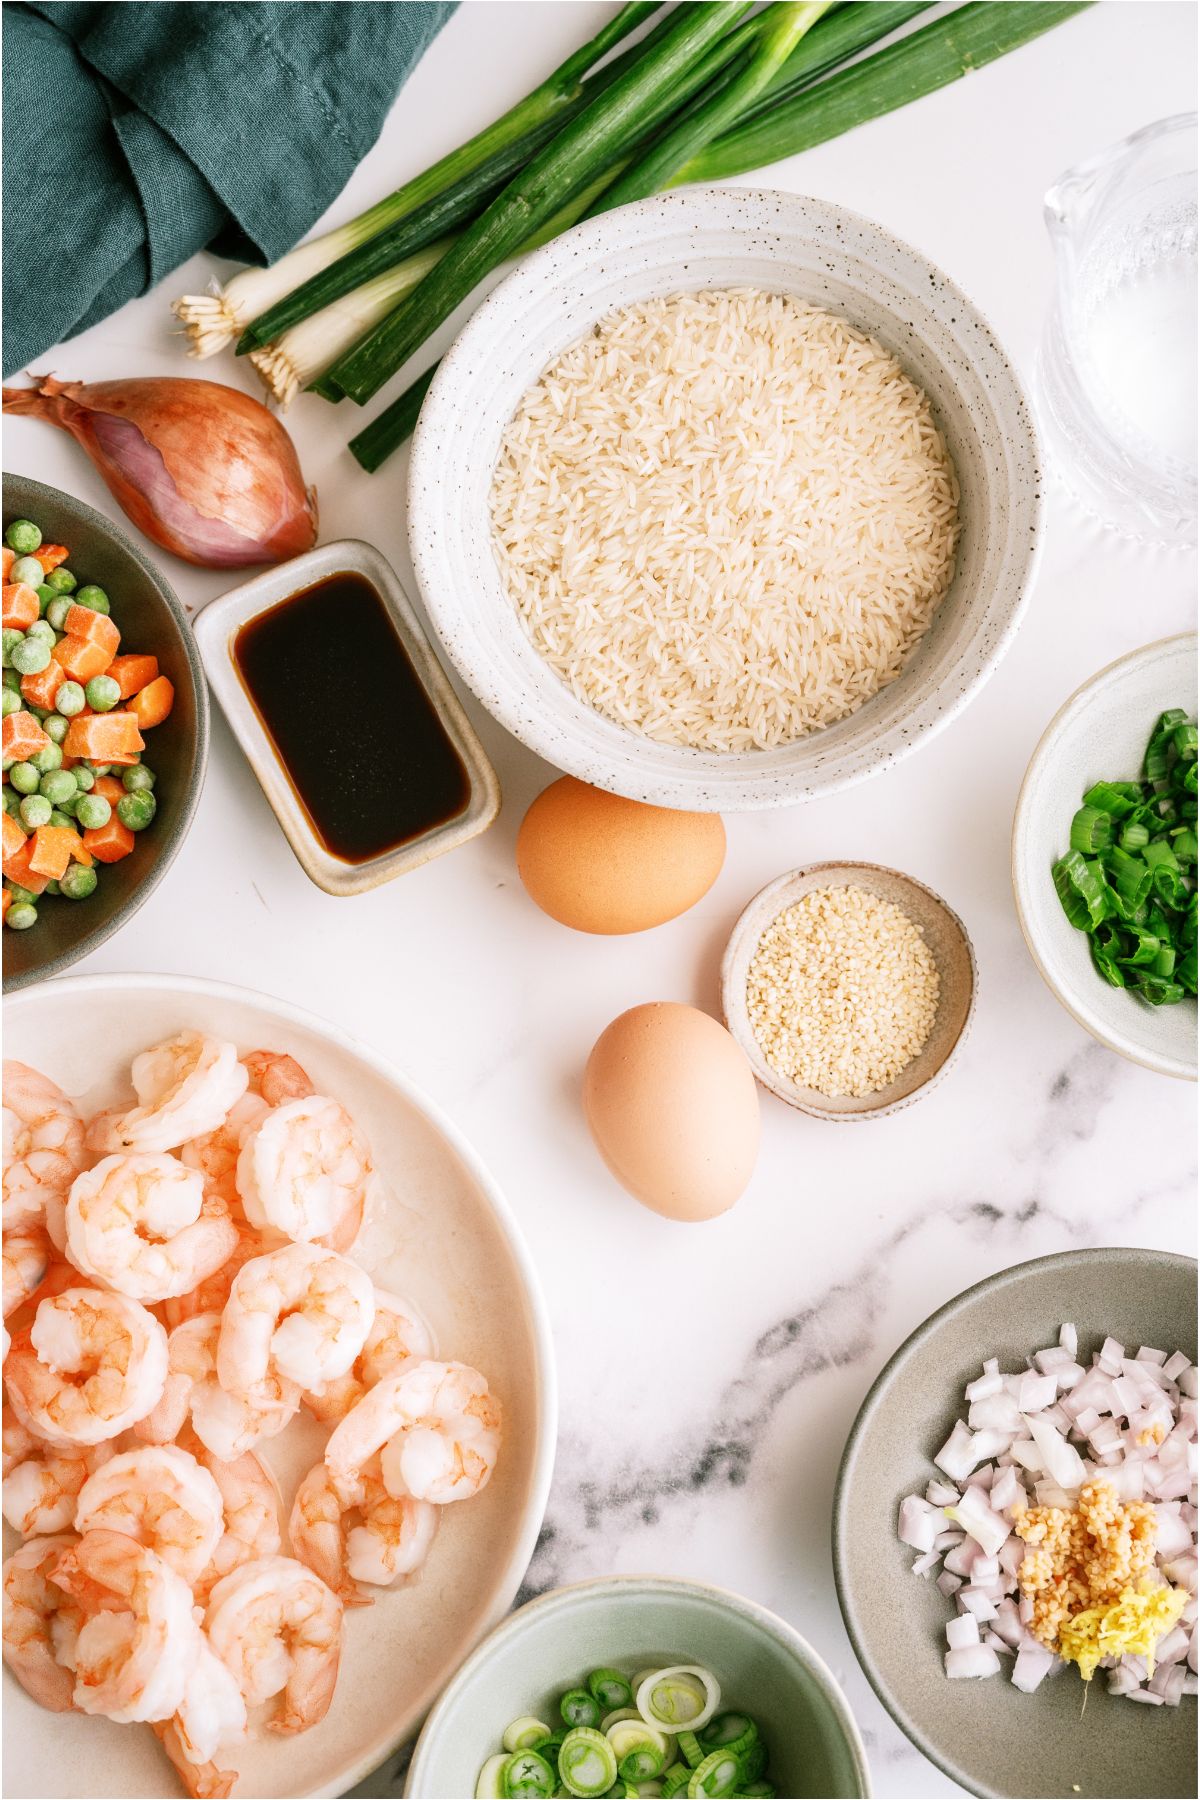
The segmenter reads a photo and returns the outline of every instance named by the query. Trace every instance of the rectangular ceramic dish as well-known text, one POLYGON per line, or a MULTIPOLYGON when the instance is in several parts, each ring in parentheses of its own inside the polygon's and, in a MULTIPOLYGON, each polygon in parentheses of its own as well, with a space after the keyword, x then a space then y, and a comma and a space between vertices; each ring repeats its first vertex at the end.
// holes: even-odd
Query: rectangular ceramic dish
POLYGON ((195 632, 209 683, 296 856, 311 880, 329 894, 340 896, 364 892, 470 840, 488 827, 500 809, 498 779, 390 564, 372 546, 358 540, 342 540, 322 546, 254 578, 207 605, 196 621, 195 632), (469 787, 468 805, 456 817, 363 862, 353 863, 331 854, 318 835, 238 671, 233 652, 237 634, 248 621, 319 582, 341 574, 359 575, 377 590, 416 674, 466 771, 469 787))

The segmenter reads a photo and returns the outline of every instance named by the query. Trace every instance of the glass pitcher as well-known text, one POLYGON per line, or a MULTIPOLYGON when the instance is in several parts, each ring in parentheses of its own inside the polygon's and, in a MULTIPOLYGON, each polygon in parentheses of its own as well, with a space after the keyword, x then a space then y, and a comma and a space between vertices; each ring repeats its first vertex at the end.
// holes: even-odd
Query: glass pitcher
POLYGON ((1067 172, 1046 194, 1045 217, 1056 259, 1056 290, 1038 357, 1037 385, 1042 427, 1068 485, 1091 511, 1123 532, 1149 542, 1194 546, 1197 538, 1197 199, 1196 116, 1193 112, 1154 123, 1067 172))

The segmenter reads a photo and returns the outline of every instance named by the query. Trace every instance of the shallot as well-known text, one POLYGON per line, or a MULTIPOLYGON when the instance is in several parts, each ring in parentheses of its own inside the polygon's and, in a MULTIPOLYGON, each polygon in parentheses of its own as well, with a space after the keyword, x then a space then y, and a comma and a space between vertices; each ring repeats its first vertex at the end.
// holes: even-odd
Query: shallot
POLYGON ((233 388, 199 379, 145 378, 86 384, 34 376, 34 387, 3 389, 4 412, 40 418, 72 434, 90 456, 120 507, 149 539, 184 560, 205 567, 223 569, 283 561, 312 547, 317 533, 316 494, 305 483, 292 442, 282 425, 260 402, 233 388))

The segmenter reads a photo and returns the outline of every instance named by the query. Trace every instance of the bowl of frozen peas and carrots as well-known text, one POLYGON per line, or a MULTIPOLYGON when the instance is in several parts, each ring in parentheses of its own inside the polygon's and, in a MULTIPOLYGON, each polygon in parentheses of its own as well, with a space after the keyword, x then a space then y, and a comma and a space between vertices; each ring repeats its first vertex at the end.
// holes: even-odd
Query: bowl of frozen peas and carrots
POLYGON ((208 702, 200 664, 183 609, 164 579, 128 538, 97 511, 46 485, 5 474, 1 543, 3 560, 3 977, 5 992, 60 973, 120 929, 149 895, 179 850, 201 791, 208 741, 208 702))
POLYGON ((685 1796, 861 1796, 871 1791, 862 1743, 845 1698, 820 1657, 790 1625, 754 1601, 688 1579, 623 1575, 589 1581, 545 1593, 510 1616, 469 1658, 435 1704, 415 1747, 405 1790, 411 1800, 602 1794, 685 1796))

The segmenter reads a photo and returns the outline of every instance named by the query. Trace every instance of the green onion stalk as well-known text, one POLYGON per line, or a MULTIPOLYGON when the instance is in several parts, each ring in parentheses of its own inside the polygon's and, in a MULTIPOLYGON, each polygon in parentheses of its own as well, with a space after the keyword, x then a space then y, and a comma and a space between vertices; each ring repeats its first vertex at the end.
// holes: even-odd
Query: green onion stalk
POLYGON ((216 293, 180 296, 172 308, 189 338, 189 354, 200 359, 213 355, 240 336, 258 316, 345 255, 423 205, 513 143, 555 120, 578 101, 585 72, 658 9, 659 0, 638 0, 623 6, 611 21, 520 102, 478 134, 347 224, 301 245, 266 269, 246 268, 216 293))

